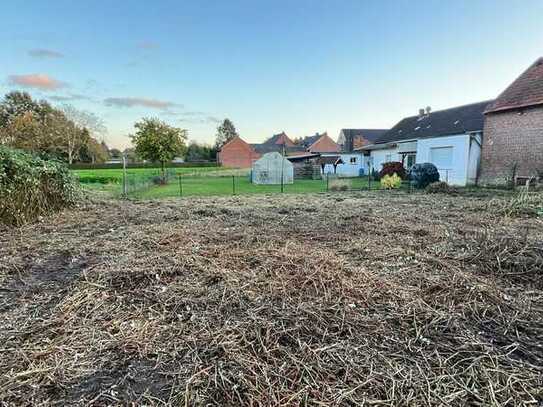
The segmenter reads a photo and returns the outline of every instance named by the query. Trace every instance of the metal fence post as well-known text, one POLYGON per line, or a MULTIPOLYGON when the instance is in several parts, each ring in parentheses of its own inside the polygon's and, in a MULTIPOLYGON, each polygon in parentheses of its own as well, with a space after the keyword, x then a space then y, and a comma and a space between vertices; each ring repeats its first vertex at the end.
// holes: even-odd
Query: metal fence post
POLYGON ((327 172, 326 177, 326 191, 329 192, 329 175, 327 172))
POLYGON ((127 198, 127 181, 126 162, 126 156, 124 153, 122 157, 123 159, 123 177, 122 192, 123 198, 127 198))
POLYGON ((182 176, 180 173, 178 177, 179 185, 179 192, 181 198, 183 195, 182 180, 182 176))
POLYGON ((232 175, 232 187, 233 195, 237 194, 235 192, 235 177, 236 176, 232 175))

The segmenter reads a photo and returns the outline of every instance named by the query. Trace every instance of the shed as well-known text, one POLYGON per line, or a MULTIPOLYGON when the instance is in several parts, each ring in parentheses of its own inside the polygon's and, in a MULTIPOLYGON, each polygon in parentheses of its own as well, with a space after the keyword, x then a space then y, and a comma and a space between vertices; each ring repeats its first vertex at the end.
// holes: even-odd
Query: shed
POLYGON ((288 159, 277 152, 271 152, 263 155, 261 158, 254 162, 252 169, 251 179, 254 184, 273 184, 278 185, 282 183, 285 184, 293 184, 293 165, 288 159))
POLYGON ((331 173, 333 172, 331 171, 325 171, 327 166, 332 166, 334 175, 337 171, 337 166, 344 163, 340 156, 335 155, 333 156, 323 156, 319 158, 318 163, 320 164, 321 168, 322 174, 331 173))

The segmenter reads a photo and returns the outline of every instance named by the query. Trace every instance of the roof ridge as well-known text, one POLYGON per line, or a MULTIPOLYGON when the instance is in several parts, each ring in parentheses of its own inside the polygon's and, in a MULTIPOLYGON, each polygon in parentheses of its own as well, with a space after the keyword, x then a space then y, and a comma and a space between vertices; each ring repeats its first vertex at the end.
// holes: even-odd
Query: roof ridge
MULTIPOLYGON (((488 99, 490 100, 485 100, 483 101, 465 104, 452 107, 433 111, 430 112, 430 115, 437 113, 463 108, 474 105, 482 104, 486 103, 487 104, 491 103, 496 99, 488 99)), ((417 117, 418 117, 418 115, 413 115, 405 117, 401 120, 417 117)))

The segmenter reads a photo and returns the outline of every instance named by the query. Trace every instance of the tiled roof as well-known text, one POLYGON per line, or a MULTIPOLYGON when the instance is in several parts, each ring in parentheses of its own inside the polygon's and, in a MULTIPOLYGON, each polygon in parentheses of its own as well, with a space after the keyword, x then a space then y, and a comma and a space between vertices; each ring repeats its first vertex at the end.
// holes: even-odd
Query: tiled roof
POLYGON ((343 129, 341 130, 346 138, 351 137, 364 137, 367 141, 374 142, 385 133, 389 130, 387 129, 343 129))
MULTIPOLYGON (((283 152, 283 144, 261 143, 259 144, 250 144, 255 151, 260 154, 264 154, 270 152, 283 152)), ((288 146, 288 145, 284 147, 286 153, 300 152, 304 152, 305 148, 301 146, 288 146)))
POLYGON ((282 133, 276 134, 271 137, 265 141, 264 142, 263 144, 284 144, 287 146, 293 146, 295 145, 293 141, 283 132, 282 133))
POLYGON ((386 143, 405 140, 425 138, 430 138, 476 131, 482 131, 484 126, 484 112, 486 108, 493 101, 485 101, 429 113, 422 116, 418 115, 405 118, 398 123, 377 140, 376 143, 386 143))
POLYGON ((543 104, 543 57, 540 58, 523 73, 502 93, 498 97, 493 104, 488 107, 485 113, 488 113, 525 107, 543 104))

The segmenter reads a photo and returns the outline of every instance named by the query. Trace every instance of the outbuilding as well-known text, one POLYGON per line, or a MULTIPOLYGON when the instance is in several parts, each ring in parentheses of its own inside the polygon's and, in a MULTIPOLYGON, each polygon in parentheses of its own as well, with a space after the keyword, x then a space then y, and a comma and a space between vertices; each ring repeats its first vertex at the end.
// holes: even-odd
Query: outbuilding
POLYGON ((254 184, 266 184, 271 185, 292 184, 294 176, 293 165, 288 159, 277 152, 271 152, 265 154, 259 159, 255 161, 252 167, 251 179, 254 184))

